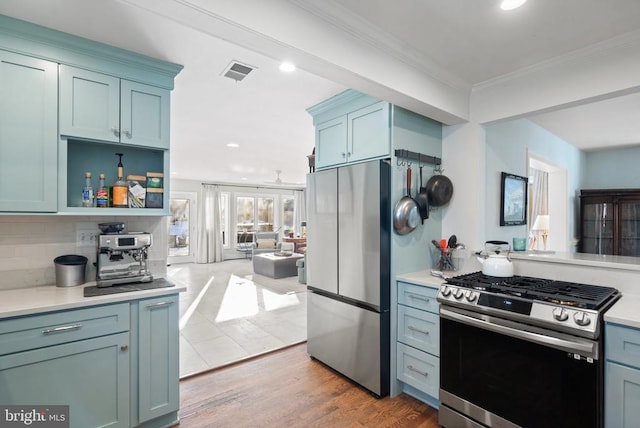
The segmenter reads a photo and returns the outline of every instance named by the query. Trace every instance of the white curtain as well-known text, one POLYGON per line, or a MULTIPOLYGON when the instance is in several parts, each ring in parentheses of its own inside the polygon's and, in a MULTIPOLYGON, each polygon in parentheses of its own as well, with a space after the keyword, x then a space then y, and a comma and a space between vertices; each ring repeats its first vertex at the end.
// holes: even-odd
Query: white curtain
POLYGON ((199 243, 197 257, 197 263, 211 263, 223 261, 223 245, 221 229, 221 193, 218 185, 211 185, 203 184, 201 210, 199 218, 198 231, 199 243))
POLYGON ((294 223, 293 225, 296 236, 302 235, 301 222, 306 220, 306 209, 305 190, 295 190, 294 193, 294 223))
POLYGON ((548 199, 549 191, 548 186, 549 180, 549 176, 548 172, 536 169, 532 169, 533 175, 532 199, 531 216, 529 223, 529 228, 531 228, 535 221, 538 215, 549 214, 548 207, 548 199))

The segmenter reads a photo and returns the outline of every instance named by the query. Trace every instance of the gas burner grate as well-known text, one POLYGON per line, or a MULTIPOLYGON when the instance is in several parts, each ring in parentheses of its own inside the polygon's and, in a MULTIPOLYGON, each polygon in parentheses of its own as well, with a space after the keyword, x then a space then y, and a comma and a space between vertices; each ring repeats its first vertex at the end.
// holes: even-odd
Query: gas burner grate
POLYGON ((474 272, 450 278, 446 281, 450 284, 466 288, 472 288, 499 294, 515 295, 527 299, 545 301, 552 303, 589 309, 598 309, 611 299, 618 295, 618 289, 607 287, 523 276, 501 277, 494 277, 482 274, 482 272, 474 272))

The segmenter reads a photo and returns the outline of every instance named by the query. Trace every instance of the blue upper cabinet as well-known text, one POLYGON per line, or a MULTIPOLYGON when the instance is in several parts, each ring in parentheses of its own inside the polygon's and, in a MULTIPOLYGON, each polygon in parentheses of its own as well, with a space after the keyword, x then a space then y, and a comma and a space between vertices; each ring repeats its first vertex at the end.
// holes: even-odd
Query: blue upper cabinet
POLYGON ((169 149, 170 94, 168 90, 73 67, 60 65, 60 132, 62 136, 129 144, 133 145, 169 149))
POLYGON ((158 148, 169 149, 170 109, 170 95, 168 90, 125 80, 121 80, 121 142, 125 143, 158 148))
POLYGON ((371 97, 353 90, 349 90, 306 110, 313 116, 316 129, 315 167, 320 169, 379 158, 386 158, 391 156, 390 125, 390 107, 389 103, 377 100, 371 97))
POLYGON ((57 64, 47 61, 0 50, 0 211, 9 212, 55 212, 57 207, 57 64))

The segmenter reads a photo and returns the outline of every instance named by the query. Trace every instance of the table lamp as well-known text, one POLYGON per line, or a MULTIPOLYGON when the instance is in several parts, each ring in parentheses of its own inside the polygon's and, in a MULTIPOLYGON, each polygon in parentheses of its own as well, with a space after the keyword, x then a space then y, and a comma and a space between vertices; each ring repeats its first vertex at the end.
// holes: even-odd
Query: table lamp
POLYGON ((540 231, 543 239, 544 250, 547 251, 547 242, 549 226, 549 215, 538 215, 536 218, 531 230, 540 231))

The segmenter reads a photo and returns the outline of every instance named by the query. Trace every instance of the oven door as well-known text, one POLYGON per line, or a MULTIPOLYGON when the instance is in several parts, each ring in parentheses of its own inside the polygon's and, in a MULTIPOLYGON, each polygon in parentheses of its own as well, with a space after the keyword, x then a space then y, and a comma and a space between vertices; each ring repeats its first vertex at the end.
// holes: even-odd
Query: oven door
POLYGON ((447 306, 441 306, 440 393, 441 408, 440 424, 444 426, 490 427, 602 427, 602 411, 603 365, 599 355, 600 347, 598 342, 558 333, 551 337, 547 330, 447 306))

